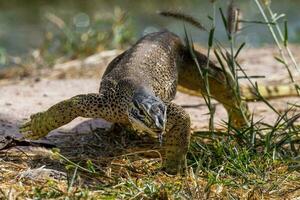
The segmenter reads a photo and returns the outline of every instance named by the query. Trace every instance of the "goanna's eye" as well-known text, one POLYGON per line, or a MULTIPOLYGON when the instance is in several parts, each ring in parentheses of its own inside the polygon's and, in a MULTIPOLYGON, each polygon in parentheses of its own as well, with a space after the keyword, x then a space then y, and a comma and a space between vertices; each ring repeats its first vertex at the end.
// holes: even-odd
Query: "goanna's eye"
POLYGON ((143 115, 143 114, 140 110, 136 109, 133 111, 133 114, 138 117, 142 117, 143 115))
POLYGON ((140 110, 139 108, 138 114, 139 112, 139 116, 144 116, 145 114, 144 110, 140 110))

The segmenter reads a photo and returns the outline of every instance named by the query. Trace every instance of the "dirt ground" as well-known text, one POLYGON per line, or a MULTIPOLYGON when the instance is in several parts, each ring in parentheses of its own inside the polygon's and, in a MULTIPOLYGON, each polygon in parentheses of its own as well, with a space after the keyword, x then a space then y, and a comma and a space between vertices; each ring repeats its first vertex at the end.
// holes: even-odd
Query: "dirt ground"
MULTIPOLYGON (((0 136, 7 135, 20 137, 18 129, 19 125, 28 119, 31 114, 44 110, 55 103, 78 94, 98 92, 99 87, 100 77, 110 59, 106 59, 105 61, 101 61, 99 66, 87 67, 80 68, 81 73, 85 71, 84 75, 70 76, 61 76, 62 73, 73 73, 79 69, 70 67, 66 70, 63 65, 56 66, 52 72, 47 72, 47 76, 33 77, 13 82, 0 86, 0 136), (93 70, 95 75, 91 75, 93 70)), ((288 74, 282 65, 273 58, 276 53, 276 49, 269 47, 258 49, 248 49, 243 52, 240 58, 240 62, 249 76, 254 75, 266 76, 262 79, 253 79, 253 81, 257 81, 265 84, 289 82, 288 74)), ((185 108, 191 116, 193 129, 202 130, 206 130, 208 126, 208 110, 202 98, 195 97, 180 93, 178 93, 174 101, 185 108)), ((83 132, 100 127, 108 128, 111 124, 100 119, 89 119, 79 118, 65 126, 53 131, 49 135, 61 132, 83 132)), ((250 108, 255 114, 255 120, 262 120, 266 122, 271 122, 276 120, 276 114, 262 102, 249 103, 250 108)), ((269 101, 270 103, 280 110, 284 110, 288 107, 288 103, 299 103, 299 97, 289 97, 269 101)), ((227 119, 226 113, 221 105, 215 102, 217 104, 215 117, 216 127, 221 127, 222 121, 227 119)), ((300 74, 295 70, 293 70, 294 77, 299 80, 300 74)), ((297 47, 293 47, 294 52, 299 52, 297 47)), ((244 80, 242 80, 243 85, 248 83, 244 80)), ((296 60, 300 60, 297 55, 296 60)), ((75 62, 71 61, 71 66, 75 62)))

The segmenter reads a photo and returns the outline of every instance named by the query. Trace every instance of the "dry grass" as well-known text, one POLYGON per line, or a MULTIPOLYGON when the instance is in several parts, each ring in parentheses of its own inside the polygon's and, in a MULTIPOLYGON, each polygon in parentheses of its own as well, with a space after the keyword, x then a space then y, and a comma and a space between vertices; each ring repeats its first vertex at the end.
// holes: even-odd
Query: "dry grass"
MULTIPOLYGON (((300 173, 288 167, 289 163, 282 160, 273 160, 268 157, 251 156, 244 152, 239 152, 240 147, 236 150, 241 160, 248 159, 244 166, 237 167, 244 173, 229 171, 228 162, 223 161, 220 166, 206 166, 197 163, 202 158, 208 165, 209 156, 200 156, 197 162, 193 160, 193 156, 200 152, 196 145, 208 146, 211 144, 215 146, 211 151, 220 149, 217 145, 218 139, 210 142, 199 139, 199 134, 195 134, 189 156, 190 167, 185 176, 170 176, 160 171, 161 157, 158 143, 155 139, 137 135, 127 131, 112 131, 97 129, 85 134, 62 134, 58 136, 52 136, 48 138, 60 148, 60 152, 37 148, 20 147, 0 152, 0 180, 0 195, 1 199, 22 199, 26 198, 55 199, 64 199, 68 197, 72 199, 190 199, 218 198, 249 199, 282 199, 283 195, 286 199, 297 198, 300 194, 300 173), (51 173, 36 173, 43 166, 44 172, 51 169, 51 173), (28 169, 36 169, 29 172, 28 169)), ((218 154, 218 152, 205 152, 205 154, 218 154)), ((229 161, 230 156, 226 155, 229 161)))

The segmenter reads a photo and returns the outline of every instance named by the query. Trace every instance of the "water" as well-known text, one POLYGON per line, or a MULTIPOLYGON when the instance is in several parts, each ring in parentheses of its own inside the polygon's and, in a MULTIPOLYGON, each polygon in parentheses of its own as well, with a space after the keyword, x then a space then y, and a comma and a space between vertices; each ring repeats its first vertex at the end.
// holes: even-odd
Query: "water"
MULTIPOLYGON (((23 55, 40 46, 43 40, 46 23, 45 18, 45 13, 52 13, 69 21, 73 20, 80 12, 87 16, 102 15, 106 13, 112 13, 116 6, 128 12, 131 18, 139 38, 145 31, 166 28, 180 35, 183 35, 183 24, 174 20, 161 17, 155 14, 157 10, 180 10, 201 19, 204 25, 209 23, 207 16, 212 14, 212 8, 211 3, 207 0, 151 0, 146 1, 120 0, 91 0, 87 1, 77 0, 66 0, 62 1, 56 0, 41 1, 37 0, 12 0, 8 1, 0 0, 0 54, 4 51, 11 55, 16 56, 23 55)), ((290 42, 296 43, 300 42, 300 1, 294 0, 285 0, 284 2, 279 0, 272 0, 272 7, 275 12, 286 13, 288 19, 289 31, 289 38, 290 42)), ((247 25, 240 36, 238 41, 246 41, 248 46, 255 47, 274 42, 266 26, 262 25, 247 25)), ((244 19, 253 20, 261 20, 261 16, 254 2, 249 0, 238 0, 238 5, 243 13, 244 19)), ((203 44, 207 44, 207 34, 190 27, 188 27, 194 40, 203 44)), ((224 31, 221 20, 218 18, 216 36, 222 41, 226 41, 226 37, 224 31)), ((219 0, 219 5, 226 10, 226 0, 219 0)))

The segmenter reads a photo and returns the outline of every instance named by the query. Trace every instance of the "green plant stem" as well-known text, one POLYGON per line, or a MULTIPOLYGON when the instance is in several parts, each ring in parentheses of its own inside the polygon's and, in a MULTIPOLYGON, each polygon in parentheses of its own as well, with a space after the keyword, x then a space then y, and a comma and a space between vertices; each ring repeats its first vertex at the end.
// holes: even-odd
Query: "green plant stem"
MULTIPOLYGON (((286 50, 289 56, 293 63, 295 68, 296 68, 298 72, 300 72, 299 69, 299 67, 289 47, 288 46, 284 46, 284 47, 286 50)), ((284 38, 281 30, 277 22, 276 21, 275 26, 280 37, 281 41, 284 41, 284 38)), ((268 4, 267 9, 269 13, 272 17, 273 19, 274 14, 270 7, 270 4, 269 6, 268 4)))
MULTIPOLYGON (((284 62, 284 66, 285 66, 289 74, 291 81, 294 82, 294 80, 291 72, 287 64, 287 61, 280 43, 274 30, 271 24, 267 24, 268 27, 278 48, 281 56, 284 62)), ((261 4, 260 4, 259 0, 254 0, 254 1, 259 9, 259 10, 263 17, 265 21, 265 22, 269 22, 269 21, 263 9, 261 4)))

